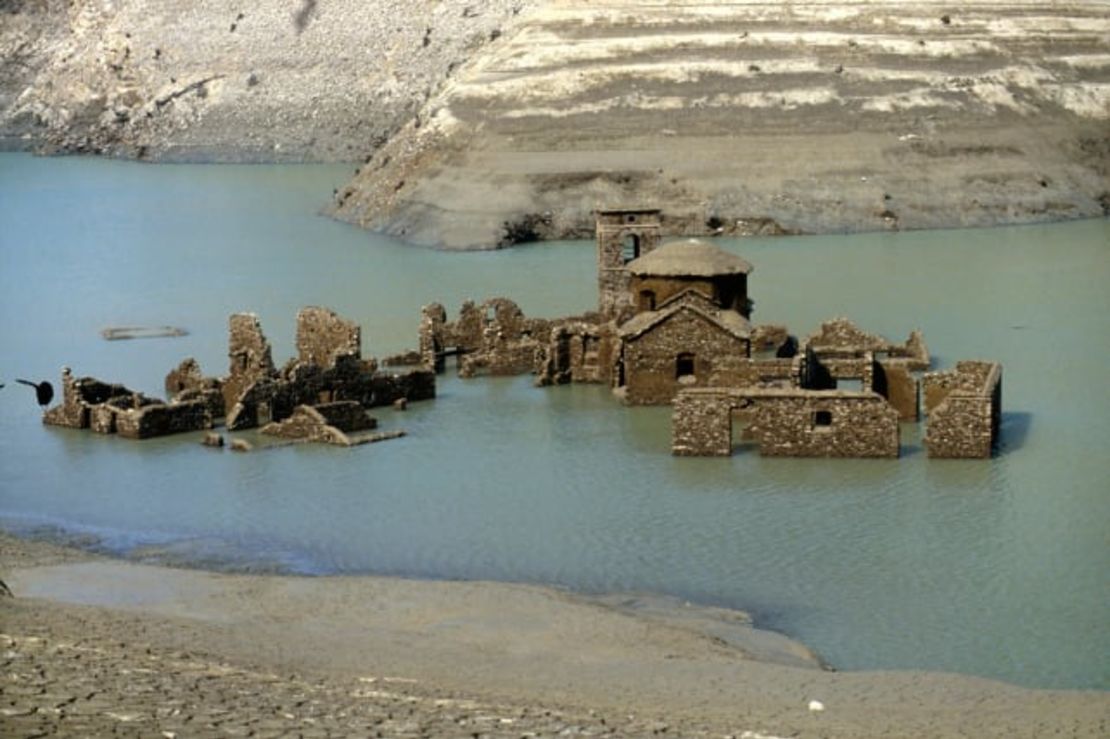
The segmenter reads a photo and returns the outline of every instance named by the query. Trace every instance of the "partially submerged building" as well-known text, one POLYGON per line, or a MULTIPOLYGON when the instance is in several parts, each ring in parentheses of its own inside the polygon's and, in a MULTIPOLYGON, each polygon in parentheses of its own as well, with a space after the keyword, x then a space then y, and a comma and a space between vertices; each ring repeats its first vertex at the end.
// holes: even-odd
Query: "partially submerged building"
POLYGON ((124 387, 88 378, 74 379, 67 368, 63 373, 63 403, 44 414, 45 423, 141 438, 212 428, 221 419, 231 432, 267 426, 274 435, 349 445, 363 442, 350 434, 373 428, 375 422, 365 413, 368 409, 404 401, 426 400, 435 397, 435 373, 431 368, 392 360, 388 369, 379 369, 377 359, 362 357, 360 327, 325 308, 307 307, 298 312, 296 336, 297 356, 279 370, 272 360, 272 349, 256 316, 242 312, 229 318, 229 373, 221 377, 205 376, 195 359, 186 359, 166 376, 165 387, 169 402, 149 398, 124 387))
POLYGON ((439 303, 424 308, 420 331, 421 356, 427 365, 443 371, 446 357, 457 356, 459 375, 535 373, 538 386, 581 381, 608 384, 626 404, 673 404, 673 452, 682 455, 731 455, 735 420, 744 439, 755 442, 761 454, 783 456, 897 457, 901 422, 919 420, 923 380, 929 394, 924 408, 931 418, 925 444, 930 457, 989 456, 1001 421, 1001 368, 986 362, 960 363, 954 373, 922 375, 931 366, 930 354, 919 331, 900 344, 861 330, 845 318, 832 319, 801 342, 781 325, 753 325, 748 279, 754 268, 747 261, 704 240, 692 239, 660 244, 661 212, 653 209, 599 211, 597 229, 599 301, 597 313, 554 320, 527 318, 513 302, 501 297, 479 305, 467 301, 453 323, 439 303))

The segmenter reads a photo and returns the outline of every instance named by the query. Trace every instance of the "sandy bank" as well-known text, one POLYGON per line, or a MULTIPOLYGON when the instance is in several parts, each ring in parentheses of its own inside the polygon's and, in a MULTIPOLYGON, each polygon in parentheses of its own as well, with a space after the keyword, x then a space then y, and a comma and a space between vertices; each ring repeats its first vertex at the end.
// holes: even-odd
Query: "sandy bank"
POLYGON ((737 614, 655 607, 627 610, 617 602, 594 602, 538 587, 485 583, 422 582, 376 578, 296 578, 227 575, 157 568, 98 558, 51 546, 0 537, 4 578, 18 597, 0 601, 5 657, 0 693, 0 721, 16 733, 104 733, 114 729, 212 734, 254 729, 265 736, 292 729, 339 733, 382 731, 387 736, 645 735, 665 731, 683 736, 955 736, 1098 736, 1110 714, 1110 700, 1105 693, 1033 691, 969 677, 920 673, 831 673, 820 669, 802 647, 780 637, 750 629, 737 614), (825 711, 809 711, 810 700, 821 700, 825 711))

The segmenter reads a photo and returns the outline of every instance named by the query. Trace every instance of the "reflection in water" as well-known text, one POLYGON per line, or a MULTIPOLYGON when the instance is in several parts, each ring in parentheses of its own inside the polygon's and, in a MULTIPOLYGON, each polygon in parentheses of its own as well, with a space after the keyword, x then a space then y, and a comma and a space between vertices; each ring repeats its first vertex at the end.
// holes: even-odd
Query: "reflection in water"
MULTIPOLYGON (((758 623, 802 639, 838 668, 932 668, 981 674, 1038 686, 1109 687, 1103 658, 1110 648, 1104 600, 1110 589, 1108 467, 1102 441, 1110 432, 1110 397, 1100 391, 1110 335, 1110 220, 1040 227, 725 242, 754 264, 755 321, 786 323, 803 336, 832 315, 847 315, 864 328, 899 339, 919 327, 945 367, 959 358, 998 359, 1006 369, 1002 454, 991 461, 928 460, 921 451, 921 427, 904 424, 901 460, 771 460, 741 449, 731 459, 676 459, 669 454, 669 409, 619 407, 603 387, 532 388, 530 378, 460 380, 446 375, 436 402, 377 412, 383 430, 405 428, 407 438, 357 450, 299 447, 241 456, 204 449, 196 436, 133 442, 40 426, 38 409, 23 395, 0 390, 0 517, 9 529, 49 525, 158 561, 302 572, 371 572, 438 578, 478 578, 551 583, 591 592, 653 592, 752 611, 758 623)), ((347 173, 343 167, 142 166, 118 162, 4 155, 0 164, 0 377, 57 377, 62 365, 159 395, 164 373, 191 354, 213 375, 226 370, 226 316, 245 309, 258 312, 280 363, 293 353, 294 316, 301 305, 327 305, 362 324, 365 353, 382 355, 414 346, 420 305, 438 299, 453 312, 464 297, 513 296, 530 315, 562 315, 589 309, 595 299, 594 252, 590 243, 554 244, 493 253, 457 254, 415 249, 315 216, 315 207, 347 173), (107 343, 97 332, 110 325, 181 325, 188 337, 107 343)))

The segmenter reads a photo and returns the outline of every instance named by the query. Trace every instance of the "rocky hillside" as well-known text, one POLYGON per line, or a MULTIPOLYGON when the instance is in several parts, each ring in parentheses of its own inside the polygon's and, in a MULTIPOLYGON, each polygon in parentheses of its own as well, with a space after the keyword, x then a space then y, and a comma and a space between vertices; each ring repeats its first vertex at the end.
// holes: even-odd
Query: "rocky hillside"
POLYGON ((503 245, 529 239, 587 235, 597 206, 641 204, 664 207, 672 233, 822 232, 995 224, 1103 215, 1110 207, 1110 13, 1105 1, 983 0, 955 3, 891 0, 789 3, 745 1, 547 0, 460 70, 403 130, 380 149, 336 200, 334 213, 343 219, 422 243, 464 248, 503 245))
POLYGON ((58 152, 87 152, 163 160, 241 161, 359 161, 409 119, 461 64, 509 25, 530 0, 256 0, 242 3, 209 0, 0 0, 0 138, 7 147, 36 147, 58 152))

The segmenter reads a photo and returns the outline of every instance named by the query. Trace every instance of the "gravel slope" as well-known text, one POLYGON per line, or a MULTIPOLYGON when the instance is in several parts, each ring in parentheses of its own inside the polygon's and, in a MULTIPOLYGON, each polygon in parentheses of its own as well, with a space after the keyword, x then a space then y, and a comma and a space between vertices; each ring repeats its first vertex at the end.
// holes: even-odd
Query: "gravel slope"
POLYGON ((11 146, 33 146, 56 152, 96 153, 156 160, 231 161, 359 161, 411 117, 459 65, 511 22, 528 0, 264 0, 238 4, 212 0, 75 0, 0 0, 0 136, 11 146))

